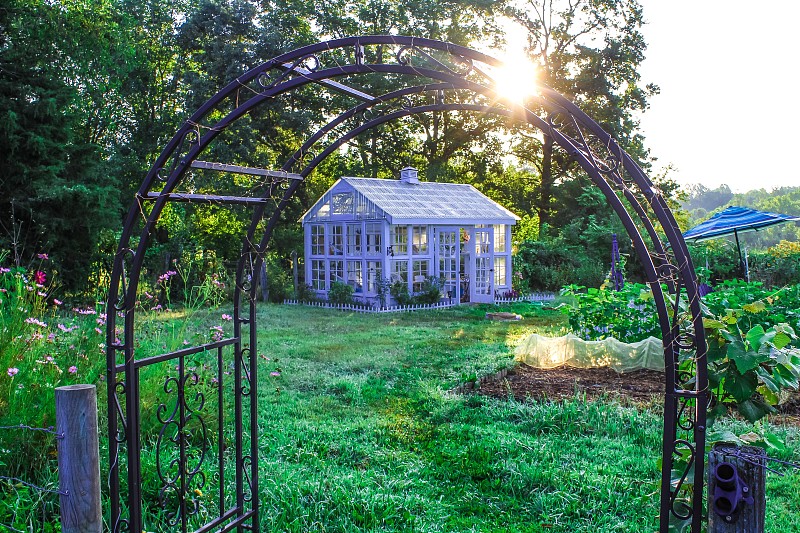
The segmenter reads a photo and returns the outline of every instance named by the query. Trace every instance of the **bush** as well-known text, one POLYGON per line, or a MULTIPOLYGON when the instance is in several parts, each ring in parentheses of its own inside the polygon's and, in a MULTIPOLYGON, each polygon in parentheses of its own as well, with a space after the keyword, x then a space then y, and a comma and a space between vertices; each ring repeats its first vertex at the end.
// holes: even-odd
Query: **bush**
POLYGON ((318 298, 316 292, 311 285, 307 284, 300 284, 297 291, 295 292, 294 297, 297 300, 301 302, 313 302, 318 301, 318 298))
POLYGON ((396 281, 390 285, 389 292, 396 304, 396 305, 403 306, 411 305, 413 301, 408 289, 406 282, 396 281))
POLYGON ((331 283, 328 293, 328 301, 333 304, 342 305, 352 304, 353 300, 354 288, 348 284, 336 281, 331 283))
POLYGON ((628 283, 621 291, 591 288, 575 285, 565 286, 561 294, 572 297, 572 303, 566 307, 562 308, 569 318, 570 327, 576 335, 586 340, 597 340, 612 337, 627 343, 639 341, 651 336, 661 338, 661 332, 651 291, 647 286, 642 284, 628 283))
POLYGON ((563 286, 573 284, 588 286, 599 286, 605 277, 608 269, 605 264, 588 256, 585 251, 569 245, 560 238, 546 241, 528 241, 522 242, 513 258, 515 277, 514 284, 516 289, 522 292, 557 291, 563 286))
POLYGON ((766 286, 773 287, 796 284, 800 283, 800 243, 785 241, 781 241, 780 243, 764 251, 753 252, 749 254, 748 260, 751 280, 763 282, 766 286))
POLYGON ((425 278, 425 280, 421 285, 420 291, 416 293, 412 299, 413 303, 424 304, 436 304, 440 302, 441 298, 441 291, 444 285, 444 279, 431 276, 425 278))

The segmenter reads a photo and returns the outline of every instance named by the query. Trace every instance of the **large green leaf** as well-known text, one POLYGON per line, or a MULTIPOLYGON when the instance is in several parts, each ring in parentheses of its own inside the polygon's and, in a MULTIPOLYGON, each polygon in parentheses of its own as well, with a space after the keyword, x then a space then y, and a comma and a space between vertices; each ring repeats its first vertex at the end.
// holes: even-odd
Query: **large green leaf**
POLYGON ((749 372, 744 375, 740 373, 733 367, 729 367, 725 377, 724 386, 724 390, 733 396, 736 401, 740 404, 751 398, 758 385, 757 375, 753 372, 749 372))
POLYGON ((743 342, 737 340, 729 345, 727 352, 727 357, 734 362, 739 372, 742 374, 754 369, 760 364, 769 360, 769 354, 761 354, 752 350, 748 350, 743 342))
POLYGON ((797 391, 799 382, 797 375, 790 370, 786 365, 779 364, 774 367, 773 376, 776 382, 783 388, 790 388, 797 391))
POLYGON ((746 339, 749 344, 753 350, 758 351, 758 350, 762 343, 762 339, 765 335, 765 331, 762 325, 758 324, 749 330, 746 335, 746 339))
POLYGON ((761 399, 750 399, 743 402, 740 402, 737 407, 739 412, 750 422, 754 423, 768 414, 775 412, 775 409, 761 399))

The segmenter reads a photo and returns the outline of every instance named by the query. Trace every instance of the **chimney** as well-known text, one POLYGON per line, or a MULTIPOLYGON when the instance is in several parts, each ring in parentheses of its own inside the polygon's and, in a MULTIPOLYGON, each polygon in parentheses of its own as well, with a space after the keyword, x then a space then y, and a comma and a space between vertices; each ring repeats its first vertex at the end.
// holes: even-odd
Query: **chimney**
POLYGON ((419 182, 417 169, 409 166, 404 168, 400 171, 400 181, 404 183, 411 184, 418 184, 419 182))

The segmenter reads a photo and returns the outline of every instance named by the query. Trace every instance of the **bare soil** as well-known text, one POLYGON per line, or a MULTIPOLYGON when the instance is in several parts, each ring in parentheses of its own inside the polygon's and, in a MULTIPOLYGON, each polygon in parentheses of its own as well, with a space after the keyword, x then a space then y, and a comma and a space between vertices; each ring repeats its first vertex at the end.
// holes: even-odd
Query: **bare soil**
MULTIPOLYGON (((479 394, 497 398, 523 401, 529 398, 557 400, 574 397, 578 394, 585 395, 587 399, 608 398, 615 398, 623 403, 648 404, 654 401, 661 402, 664 392, 664 374, 657 371, 643 370, 620 374, 609 368, 592 368, 586 369, 564 366, 551 369, 540 369, 519 363, 515 368, 509 370, 504 378, 485 380, 476 392, 479 394)), ((800 425, 800 395, 796 394, 789 401, 778 407, 779 414, 773 416, 773 422, 800 425)))

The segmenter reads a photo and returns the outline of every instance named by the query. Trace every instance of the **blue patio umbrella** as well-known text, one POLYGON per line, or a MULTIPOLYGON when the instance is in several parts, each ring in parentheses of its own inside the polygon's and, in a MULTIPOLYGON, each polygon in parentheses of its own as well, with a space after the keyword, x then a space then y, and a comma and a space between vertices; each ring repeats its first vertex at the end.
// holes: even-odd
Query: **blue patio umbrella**
POLYGON ((682 234, 686 241, 699 242, 734 234, 742 272, 746 274, 738 237, 740 233, 755 231, 767 227, 792 221, 799 221, 800 217, 761 211, 737 206, 730 206, 682 234))

